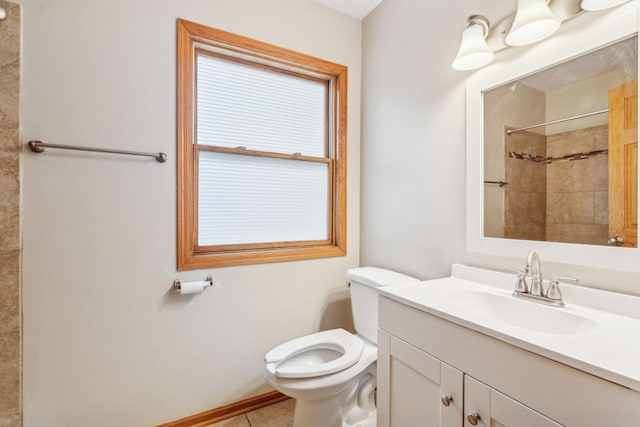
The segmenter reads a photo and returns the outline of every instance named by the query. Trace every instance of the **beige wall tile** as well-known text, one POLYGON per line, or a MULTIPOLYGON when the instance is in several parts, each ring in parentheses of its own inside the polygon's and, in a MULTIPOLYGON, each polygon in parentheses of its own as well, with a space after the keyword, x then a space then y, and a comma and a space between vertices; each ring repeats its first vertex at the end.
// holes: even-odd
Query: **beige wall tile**
MULTIPOLYGON (((0 98, 0 158, 3 166, 0 170, 0 175, 11 177, 17 177, 19 174, 19 157, 20 153, 19 132, 19 103, 17 98, 19 95, 17 80, 14 82, 15 88, 8 87, 7 76, 11 69, 18 67, 18 62, 10 66, 0 66, 0 98), (17 99, 12 99, 14 94, 17 99), (12 93, 15 89, 15 94, 12 93)), ((18 75, 12 78, 18 79, 18 75)))
POLYGON ((524 224, 518 225, 505 227, 505 237, 513 239, 538 240, 545 240, 546 233, 544 224, 524 224))
POLYGON ((552 224, 594 224, 594 192, 575 192, 573 193, 551 193, 547 194, 547 223, 552 224))
POLYGON ((560 193, 572 191, 573 189, 574 162, 564 161, 558 161, 547 164, 547 178, 546 180, 548 193, 560 193))
POLYGON ((526 223, 525 217, 530 207, 529 192, 506 190, 505 207, 505 229, 510 226, 519 225, 526 223))
POLYGON ((19 58, 16 57, 6 61, 6 57, 1 54, 3 48, 0 48, 0 58, 5 58, 0 65, 0 90, 2 91, 0 95, 0 108, 3 112, 5 117, 2 121, 8 127, 3 129, 3 133, 8 131, 17 132, 17 119, 19 115, 19 92, 20 88, 19 75, 19 58))
POLYGON ((546 139, 544 135, 529 131, 524 131, 522 132, 515 133, 507 137, 505 147, 507 152, 512 151, 529 154, 535 156, 546 157, 546 139))
POLYGON ((575 243, 574 239, 573 230, 573 224, 549 224, 549 222, 546 226, 546 241, 557 242, 575 243))
POLYGON ((0 4, 6 9, 8 16, 2 23, 3 30, 0 34, 0 163, 2 167, 0 171, 0 224, 0 250, 16 250, 21 248, 20 227, 20 198, 19 139, 20 77, 19 50, 20 44, 19 31, 20 27, 18 6, 1 0, 0 4))
POLYGON ((552 157, 559 157, 570 154, 581 152, 586 152, 608 148, 608 125, 601 125, 589 128, 576 130, 547 136, 547 156, 552 157))
POLYGON ((4 65, 9 62, 12 62, 19 58, 20 54, 20 46, 19 42, 20 36, 20 19, 19 4, 8 2, 9 1, 0 0, 0 6, 4 7, 8 17, 2 22, 2 32, 0 32, 0 49, 2 54, 0 56, 0 66, 4 65))
POLYGON ((547 137, 547 142, 546 149, 547 147, 546 156, 549 157, 558 157, 564 155, 566 150, 563 144, 563 140, 556 135, 551 135, 547 137))
POLYGON ((505 195, 505 189, 495 185, 484 185, 484 196, 485 200, 484 205, 484 232, 486 237, 495 237, 500 238, 504 237, 504 217, 505 195))
POLYGON ((0 250, 5 251, 17 250, 21 248, 20 225, 20 185, 18 176, 5 176, 0 173, 0 188, 2 188, 2 192, 0 192, 0 250))
POLYGON ((599 191, 594 193, 594 224, 609 225, 609 218, 608 191, 599 191))
POLYGON ((545 220, 546 204, 546 198, 544 193, 535 193, 519 191, 514 191, 508 190, 506 194, 505 213, 505 227, 509 226, 529 224, 544 224, 545 220))
POLYGON ((585 244, 606 245, 608 238, 608 225, 602 225, 592 224, 588 225, 582 224, 575 224, 573 233, 575 241, 577 242, 585 244))
MULTIPOLYGON (((547 217, 546 236, 549 241, 589 244, 602 244, 602 226, 608 227, 608 157, 603 154, 586 159, 570 161, 556 161, 547 165, 547 217)), ((607 148, 608 144, 608 125, 604 125, 553 135, 547 137, 547 156, 557 157, 575 153, 586 152, 607 148)))
POLYGON ((20 251, 0 251, 0 334, 19 331, 20 325, 20 251))
POLYGON ((505 179, 509 184, 510 189, 518 191, 537 192, 546 192, 546 164, 531 161, 509 158, 507 162, 507 172, 505 179))
POLYGON ((510 151, 535 156, 545 157, 545 140, 544 136, 528 132, 510 135, 506 140, 505 151, 505 179, 509 184, 512 189, 523 191, 545 191, 545 164, 527 160, 508 157, 510 151))
POLYGON ((516 191, 523 191, 523 175, 522 168, 518 167, 524 162, 517 159, 507 157, 505 160, 505 175, 504 180, 509 183, 509 189, 516 191))
POLYGON ((21 228, 20 207, 20 93, 20 11, 19 5, 0 0, 0 6, 4 7, 8 16, 2 23, 2 30, 0 34, 0 165, 0 228, 0 427, 19 427, 21 423, 20 385, 21 361, 20 325, 21 320, 20 309, 21 228))
POLYGON ((586 244, 606 245, 608 237, 608 225, 586 224, 547 224, 547 240, 560 242, 586 244))
POLYGON ((21 425, 21 418, 20 414, 14 414, 8 416, 0 417, 0 427, 20 427, 21 425))
MULTIPOLYGON (((588 159, 569 161, 557 161, 547 165, 547 191, 551 193, 577 191, 606 191, 608 187, 608 156, 600 155, 588 159)), ((607 148, 608 134, 607 125, 549 136, 547 140, 547 156, 556 157, 574 153, 590 151, 607 148)))
POLYGON ((588 159, 572 161, 567 163, 572 163, 574 166, 572 178, 572 187, 573 191, 608 191, 608 156, 596 156, 588 159))
POLYGON ((592 128, 594 136, 594 145, 593 150, 599 150, 608 149, 609 136, 608 133, 608 125, 603 125, 592 128))
POLYGON ((20 35, 19 6, 5 1, 0 1, 0 5, 4 7, 7 13, 7 17, 2 23, 2 30, 0 34, 0 152, 7 144, 18 147, 17 140, 7 141, 6 137, 11 136, 17 138, 19 129, 20 82, 20 35))
POLYGON ((20 379, 20 332, 14 332, 12 333, 0 335, 0 416, 14 415, 20 411, 19 393, 20 379))
POLYGON ((546 194, 543 192, 539 193, 537 192, 529 193, 529 210, 525 216, 527 223, 534 224, 544 224, 546 221, 546 194))

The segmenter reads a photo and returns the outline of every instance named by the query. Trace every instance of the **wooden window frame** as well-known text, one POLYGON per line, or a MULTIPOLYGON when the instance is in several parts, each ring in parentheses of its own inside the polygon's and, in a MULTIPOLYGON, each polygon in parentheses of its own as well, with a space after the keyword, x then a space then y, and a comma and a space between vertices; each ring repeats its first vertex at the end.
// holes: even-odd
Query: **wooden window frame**
POLYGON ((346 255, 346 193, 347 72, 347 68, 341 65, 178 18, 177 25, 177 195, 177 256, 178 270, 208 268, 342 256, 346 255), (319 241, 280 242, 243 245, 199 246, 197 241, 198 207, 198 151, 210 151, 329 163, 329 198, 328 239, 319 241), (315 157, 292 154, 281 154, 241 149, 199 145, 195 139, 196 107, 195 99, 196 59, 203 51, 214 56, 232 57, 235 61, 276 70, 287 74, 304 75, 313 80, 326 81, 329 93, 328 100, 331 105, 328 110, 327 149, 326 157, 315 157))

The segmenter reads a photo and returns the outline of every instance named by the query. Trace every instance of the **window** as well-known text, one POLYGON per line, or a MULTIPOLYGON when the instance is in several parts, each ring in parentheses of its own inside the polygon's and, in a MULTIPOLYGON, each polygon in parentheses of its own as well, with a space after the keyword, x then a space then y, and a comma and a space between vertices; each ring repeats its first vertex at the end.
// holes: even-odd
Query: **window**
POLYGON ((347 67, 183 20, 178 20, 178 269, 187 269, 339 256, 346 254, 346 105, 347 67))

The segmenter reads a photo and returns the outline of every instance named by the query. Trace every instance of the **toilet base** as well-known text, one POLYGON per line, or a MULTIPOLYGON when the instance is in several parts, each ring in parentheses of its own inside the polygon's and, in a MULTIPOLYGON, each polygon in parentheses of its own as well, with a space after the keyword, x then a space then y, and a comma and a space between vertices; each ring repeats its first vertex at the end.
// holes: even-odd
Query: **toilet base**
POLYGON ((374 397, 376 384, 375 374, 368 373, 361 376, 358 382, 348 386, 344 391, 328 399, 316 400, 308 400, 296 399, 293 427, 376 427, 376 410, 374 397))

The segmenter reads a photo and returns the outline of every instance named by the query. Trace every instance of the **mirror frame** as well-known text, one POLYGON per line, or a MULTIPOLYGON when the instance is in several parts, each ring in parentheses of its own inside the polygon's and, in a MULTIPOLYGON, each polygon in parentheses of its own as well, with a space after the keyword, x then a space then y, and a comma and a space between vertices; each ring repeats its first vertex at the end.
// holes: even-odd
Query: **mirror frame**
POLYGON ((500 53, 493 64, 478 71, 468 79, 466 86, 466 154, 467 180, 466 192, 467 252, 511 257, 524 258, 529 251, 536 250, 545 261, 627 271, 640 271, 640 249, 552 242, 484 237, 484 141, 483 92, 606 46, 637 34, 639 17, 638 4, 635 0, 604 12, 585 12, 564 23, 553 37, 537 44, 520 48, 510 48, 500 53))

